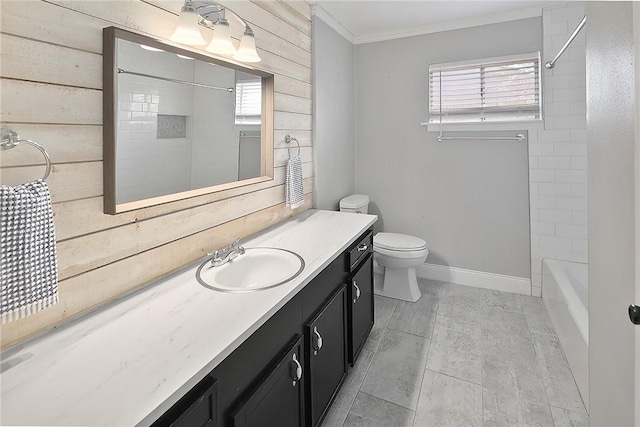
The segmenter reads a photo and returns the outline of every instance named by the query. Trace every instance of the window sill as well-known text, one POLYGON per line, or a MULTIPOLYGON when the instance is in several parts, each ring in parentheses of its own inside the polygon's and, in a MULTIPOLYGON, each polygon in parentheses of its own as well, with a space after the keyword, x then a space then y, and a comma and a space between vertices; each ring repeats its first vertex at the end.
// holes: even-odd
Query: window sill
MULTIPOLYGON (((442 123, 442 132, 453 131, 495 131, 510 130, 519 131, 540 130, 544 130, 544 120, 534 120, 536 121, 493 123, 442 123)), ((441 128, 440 124, 436 123, 421 123, 422 126, 426 126, 428 132, 440 132, 441 128)))

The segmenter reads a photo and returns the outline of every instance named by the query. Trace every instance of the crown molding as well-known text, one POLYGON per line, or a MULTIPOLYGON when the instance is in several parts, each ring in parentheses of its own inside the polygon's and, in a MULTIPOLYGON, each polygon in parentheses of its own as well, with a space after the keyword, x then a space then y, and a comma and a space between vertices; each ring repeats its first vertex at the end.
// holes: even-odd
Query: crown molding
POLYGON ((344 38, 352 44, 356 44, 355 43, 356 36, 341 24, 318 3, 311 3, 311 15, 316 17, 320 19, 338 33, 344 38))
POLYGON ((392 31, 377 33, 361 36, 356 36, 354 44, 363 44, 428 34, 471 27, 505 22, 542 16, 542 7, 534 7, 513 11, 493 14, 466 19, 451 21, 408 29, 400 31, 392 31))

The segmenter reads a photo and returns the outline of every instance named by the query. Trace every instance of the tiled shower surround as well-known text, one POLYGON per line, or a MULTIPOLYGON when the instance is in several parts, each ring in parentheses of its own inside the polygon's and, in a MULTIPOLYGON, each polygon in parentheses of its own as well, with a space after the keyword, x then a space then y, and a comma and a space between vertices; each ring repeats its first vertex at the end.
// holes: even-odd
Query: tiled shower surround
MULTIPOLYGON (((529 169, 530 191, 532 295, 541 296, 542 259, 548 258, 587 263, 588 250, 587 229, 587 151, 586 128, 586 67, 585 30, 583 29, 551 70, 542 67, 543 73, 544 130, 529 130, 529 169)), ((544 8, 543 13, 543 64, 552 59, 568 39, 585 14, 584 5, 578 5, 544 8)))

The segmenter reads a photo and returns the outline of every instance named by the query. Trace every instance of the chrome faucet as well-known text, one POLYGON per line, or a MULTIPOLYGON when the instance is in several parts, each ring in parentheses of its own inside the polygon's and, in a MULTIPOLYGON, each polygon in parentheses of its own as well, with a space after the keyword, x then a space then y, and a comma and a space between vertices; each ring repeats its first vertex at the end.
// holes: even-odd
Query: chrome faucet
POLYGON ((239 255, 246 253, 244 247, 240 246, 240 240, 238 239, 233 242, 227 247, 207 254, 209 256, 213 256, 211 263, 211 267, 217 267, 225 264, 230 261, 234 259, 239 255))

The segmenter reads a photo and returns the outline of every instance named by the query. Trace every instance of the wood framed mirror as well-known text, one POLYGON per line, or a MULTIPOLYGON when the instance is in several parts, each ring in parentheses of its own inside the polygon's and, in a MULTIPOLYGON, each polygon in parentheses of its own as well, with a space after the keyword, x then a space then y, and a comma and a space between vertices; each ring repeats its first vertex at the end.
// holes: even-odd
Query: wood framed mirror
POLYGON ((273 179, 273 74, 211 57, 167 42, 113 27, 103 29, 104 99, 104 213, 114 214, 261 182, 273 179))

